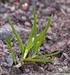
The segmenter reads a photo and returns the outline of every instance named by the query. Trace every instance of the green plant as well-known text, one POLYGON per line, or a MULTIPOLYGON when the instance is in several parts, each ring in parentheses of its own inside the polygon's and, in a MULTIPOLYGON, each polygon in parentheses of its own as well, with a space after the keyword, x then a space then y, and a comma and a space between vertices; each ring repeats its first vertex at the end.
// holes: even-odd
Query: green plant
POLYGON ((20 36, 19 35, 15 29, 13 25, 14 24, 11 20, 10 17, 8 20, 10 25, 12 29, 13 35, 15 35, 16 38, 18 43, 19 49, 21 53, 19 59, 19 61, 17 61, 16 57, 16 53, 15 52, 12 48, 11 42, 11 38, 7 37, 9 38, 6 38, 6 43, 8 47, 9 51, 9 53, 10 53, 12 57, 14 62, 16 63, 17 62, 22 62, 20 63, 25 62, 29 62, 27 61, 32 62, 38 62, 45 63, 49 62, 50 64, 51 61, 49 57, 51 57, 55 56, 61 52, 58 51, 52 52, 42 55, 44 54, 39 54, 41 44, 42 44, 44 40, 49 28, 51 24, 51 17, 48 17, 48 20, 46 24, 45 23, 45 27, 43 31, 38 34, 37 33, 37 27, 36 23, 37 17, 34 12, 34 21, 31 32, 30 31, 28 42, 27 40, 26 44, 23 44, 23 43, 20 36), (32 52, 31 53, 31 54, 28 53, 32 52))

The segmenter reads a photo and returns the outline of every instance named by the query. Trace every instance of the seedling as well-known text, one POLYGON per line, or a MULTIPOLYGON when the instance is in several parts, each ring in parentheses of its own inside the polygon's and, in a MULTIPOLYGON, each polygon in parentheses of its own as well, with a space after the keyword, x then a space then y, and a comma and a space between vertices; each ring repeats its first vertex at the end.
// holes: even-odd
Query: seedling
POLYGON ((46 24, 45 23, 45 27, 43 31, 37 34, 37 25, 36 21, 37 23, 36 19, 37 21, 37 16, 35 14, 34 12, 34 21, 31 32, 30 32, 28 40, 25 45, 24 43, 23 45, 23 43, 20 36, 16 30, 13 25, 15 24, 11 21, 10 17, 8 20, 10 25, 12 29, 13 34, 15 37, 18 43, 19 51, 20 49, 20 53, 19 62, 16 58, 16 52, 15 52, 13 48, 12 50, 11 40, 10 39, 12 38, 6 38, 6 43, 8 47, 9 51, 9 52, 11 55, 13 59, 13 60, 15 63, 18 62, 22 63, 23 62, 37 62, 44 63, 48 63, 53 62, 48 58, 51 57, 55 56, 60 53, 59 51, 58 53, 58 51, 45 54, 39 54, 41 44, 42 44, 44 40, 49 28, 51 24, 51 17, 48 17, 48 20, 46 24), (31 53, 31 54, 28 53, 32 52, 31 53))

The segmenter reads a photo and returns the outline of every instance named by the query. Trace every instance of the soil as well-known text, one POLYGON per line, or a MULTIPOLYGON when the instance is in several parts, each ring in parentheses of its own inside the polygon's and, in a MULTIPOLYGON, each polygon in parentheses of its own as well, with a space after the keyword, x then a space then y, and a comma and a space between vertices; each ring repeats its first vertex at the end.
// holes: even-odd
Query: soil
MULTIPOLYGON (((1 3, 0 1, 0 75, 62 75, 66 74, 64 75, 70 74, 70 24, 69 26, 70 22, 70 0, 20 0, 20 3, 19 0, 11 0, 8 2, 1 3), (52 25, 50 27, 47 35, 44 42, 43 43, 40 50, 41 53, 51 52, 52 51, 58 50, 62 52, 61 56, 57 57, 56 56, 53 60, 53 64, 48 63, 44 64, 38 63, 27 63, 22 66, 23 67, 17 68, 13 67, 13 61, 11 57, 8 53, 7 50, 5 42, 4 44, 5 36, 9 36, 11 34, 11 30, 9 29, 8 25, 9 24, 7 18, 8 17, 10 16, 15 23, 16 25, 16 30, 18 26, 18 30, 23 40, 24 43, 27 40, 30 29, 31 30, 33 19, 32 11, 33 7, 35 7, 37 15, 37 20, 38 32, 42 31, 44 27, 44 24, 47 20, 49 15, 50 16, 52 17, 52 25), (6 29, 7 27, 8 29, 6 29)), ((14 40, 14 46, 16 49, 17 54, 19 53, 17 49, 19 48, 17 46, 14 40)))

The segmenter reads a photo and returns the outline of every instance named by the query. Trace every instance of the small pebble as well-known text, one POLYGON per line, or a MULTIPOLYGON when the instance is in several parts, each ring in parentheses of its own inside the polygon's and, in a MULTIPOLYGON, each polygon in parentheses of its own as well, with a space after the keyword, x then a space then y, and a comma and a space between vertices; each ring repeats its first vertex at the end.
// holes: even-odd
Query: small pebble
POLYGON ((30 23, 26 21, 25 24, 28 28, 29 27, 32 25, 30 23))
POLYGON ((30 72, 30 69, 25 69, 26 74, 27 73, 30 72))
POLYGON ((29 6, 28 3, 24 3, 23 5, 22 3, 22 9, 25 11, 27 11, 29 6))
POLYGON ((62 68, 58 68, 59 72, 63 72, 63 69, 62 68))
POLYGON ((24 16, 22 16, 22 20, 25 21, 28 19, 24 16))
POLYGON ((66 71, 68 71, 68 68, 69 67, 65 66, 62 68, 66 71))
POLYGON ((13 59, 9 56, 7 57, 6 58, 6 65, 5 66, 11 67, 13 64, 13 59))
POLYGON ((15 6, 14 6, 10 7, 10 8, 12 12, 15 11, 15 6))
POLYGON ((0 13, 2 14, 7 12, 7 8, 3 7, 5 6, 0 5, 0 13))
POLYGON ((44 4, 41 3, 40 6, 40 8, 44 8, 44 4))

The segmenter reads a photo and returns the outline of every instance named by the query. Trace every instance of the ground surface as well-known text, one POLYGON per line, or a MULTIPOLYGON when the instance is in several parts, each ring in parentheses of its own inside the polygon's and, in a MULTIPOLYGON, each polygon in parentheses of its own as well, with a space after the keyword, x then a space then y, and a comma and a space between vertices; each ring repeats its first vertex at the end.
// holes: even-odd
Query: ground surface
MULTIPOLYGON (((15 2, 13 3, 11 2, 3 4, 1 2, 0 7, 0 29, 1 27, 0 32, 0 65, 1 63, 0 70, 0 75, 62 75, 66 74, 64 75, 70 75, 68 74, 70 71, 70 1, 68 0, 60 0, 62 1, 58 0, 25 0, 22 2, 23 1, 19 2, 15 2), (55 50, 59 50, 63 52, 60 58, 57 58, 53 59, 54 64, 43 64, 31 63, 24 65, 19 69, 11 67, 11 66, 13 62, 11 58, 8 54, 4 43, 3 40, 4 42, 4 38, 5 36, 3 35, 9 34, 10 30, 9 32, 7 28, 8 28, 8 24, 7 19, 8 16, 11 16, 16 24, 16 25, 18 28, 18 30, 21 30, 21 28, 23 28, 22 31, 24 34, 24 36, 21 33, 22 38, 24 37, 24 40, 25 42, 28 36, 28 33, 32 26, 33 19, 32 10, 33 6, 34 7, 36 8, 37 16, 38 14, 37 20, 38 30, 40 31, 42 30, 44 26, 44 22, 47 21, 48 16, 52 16, 53 23, 52 24, 48 32, 48 36, 47 34, 46 39, 44 42, 42 47, 41 48, 41 52, 44 53, 48 51, 49 52, 55 50), (25 5, 26 1, 28 4, 29 5, 25 5), (20 25, 20 29, 19 28, 20 25), (7 30, 8 32, 6 32, 7 30)), ((16 45, 15 46, 17 49, 16 45)), ((16 0, 18 1, 20 0, 16 0)))

